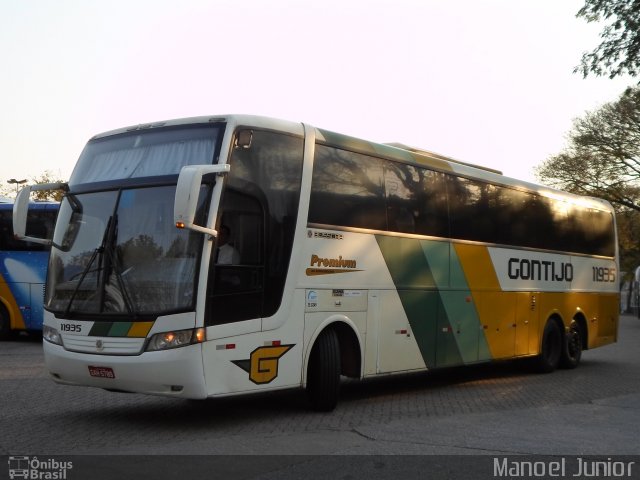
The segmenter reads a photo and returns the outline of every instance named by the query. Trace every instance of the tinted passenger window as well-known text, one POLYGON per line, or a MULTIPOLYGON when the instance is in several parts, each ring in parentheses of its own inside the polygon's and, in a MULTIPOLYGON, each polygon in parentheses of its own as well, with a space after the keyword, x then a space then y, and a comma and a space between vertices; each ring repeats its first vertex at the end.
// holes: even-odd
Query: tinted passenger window
POLYGON ((614 256, 616 247, 615 242, 615 237, 613 225, 613 218, 612 214, 605 212, 593 210, 588 210, 587 219, 587 228, 585 233, 588 244, 591 250, 597 254, 607 256, 614 256))
POLYGON ((391 162, 385 162, 385 184, 387 207, 388 228, 392 231, 433 236, 445 237, 449 234, 448 215, 445 175, 441 173, 420 168, 410 165, 391 162))
POLYGON ((380 159, 321 145, 316 145, 316 151, 309 211, 309 222, 321 224, 349 226, 377 230, 387 230, 384 190, 383 163, 380 159))
POLYGON ((459 239, 488 242, 494 242, 498 235, 498 230, 493 217, 497 199, 497 188, 492 185, 458 177, 450 177, 449 188, 449 200, 451 207, 450 220, 452 237, 459 239))
POLYGON ((598 255, 613 256, 615 252, 615 238, 613 230, 613 219, 610 213, 590 209, 577 207, 573 207, 573 211, 568 215, 570 219, 565 228, 560 230, 564 236, 564 244, 567 250, 583 253, 590 253, 598 255))
POLYGON ((615 255, 615 236, 611 214, 540 195, 486 182, 433 171, 417 166, 377 158, 316 144, 316 151, 308 222, 328 225, 347 226, 473 241, 502 245, 608 256, 615 255))

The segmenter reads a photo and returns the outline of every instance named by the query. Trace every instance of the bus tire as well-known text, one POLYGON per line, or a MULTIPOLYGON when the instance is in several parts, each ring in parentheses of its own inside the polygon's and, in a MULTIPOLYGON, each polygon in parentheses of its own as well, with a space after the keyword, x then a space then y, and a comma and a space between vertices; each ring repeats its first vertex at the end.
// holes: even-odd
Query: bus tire
POLYGON ((574 319, 570 326, 569 331, 565 336, 560 364, 562 368, 573 369, 577 367, 581 359, 583 344, 582 333, 580 327, 574 319))
POLYGON ((0 304, 0 341, 9 340, 12 335, 9 312, 7 310, 4 305, 0 304))
POLYGON ((558 324, 554 319, 549 319, 546 324, 543 333, 541 349, 541 352, 537 359, 537 370, 542 373, 549 373, 553 371, 558 367, 562 353, 563 338, 562 333, 558 324))
POLYGON ((341 368, 339 343, 337 335, 334 330, 329 328, 324 330, 317 339, 311 352, 308 368, 306 389, 311 405, 314 410, 327 412, 332 410, 336 407, 339 395, 340 378, 341 368))

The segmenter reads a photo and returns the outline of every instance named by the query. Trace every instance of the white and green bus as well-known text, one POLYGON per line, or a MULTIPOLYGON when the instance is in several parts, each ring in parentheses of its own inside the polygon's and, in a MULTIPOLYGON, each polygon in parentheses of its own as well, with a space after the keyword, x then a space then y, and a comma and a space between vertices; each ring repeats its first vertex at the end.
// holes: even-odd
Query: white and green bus
POLYGON ((337 403, 341 376, 363 378, 532 356, 542 371, 576 367, 584 350, 615 342, 618 328, 618 255, 614 213, 608 202, 581 197, 505 177, 498 172, 399 145, 376 144, 301 124, 260 117, 234 115, 175 120, 126 128, 94 136, 82 152, 68 184, 25 187, 15 204, 15 232, 24 238, 25 207, 31 189, 60 188, 65 190, 52 243, 45 300, 44 347, 46 368, 57 383, 195 399, 306 387, 313 408, 330 411, 337 403))

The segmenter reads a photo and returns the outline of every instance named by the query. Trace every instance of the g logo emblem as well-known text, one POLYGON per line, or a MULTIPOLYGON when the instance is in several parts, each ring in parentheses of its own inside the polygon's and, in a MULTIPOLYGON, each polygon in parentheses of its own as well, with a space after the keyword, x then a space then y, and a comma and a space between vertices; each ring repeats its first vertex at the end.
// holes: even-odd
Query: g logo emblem
POLYGON ((237 366, 249 373, 249 379, 256 384, 267 384, 274 380, 278 375, 278 369, 279 359, 292 348, 294 344, 289 345, 267 346, 259 347, 252 352, 248 360, 241 360, 233 361, 237 366))

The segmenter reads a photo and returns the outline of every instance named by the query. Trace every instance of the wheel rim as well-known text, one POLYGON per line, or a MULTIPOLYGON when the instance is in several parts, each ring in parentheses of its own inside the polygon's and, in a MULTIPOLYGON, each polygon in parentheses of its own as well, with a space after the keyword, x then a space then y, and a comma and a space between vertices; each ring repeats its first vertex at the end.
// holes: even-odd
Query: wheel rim
POLYGON ((580 333, 575 327, 572 327, 568 335, 568 354, 570 358, 575 359, 579 357, 581 353, 582 349, 582 345, 580 333))

